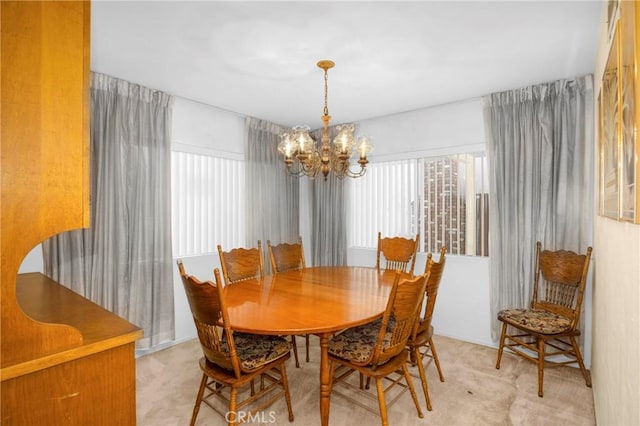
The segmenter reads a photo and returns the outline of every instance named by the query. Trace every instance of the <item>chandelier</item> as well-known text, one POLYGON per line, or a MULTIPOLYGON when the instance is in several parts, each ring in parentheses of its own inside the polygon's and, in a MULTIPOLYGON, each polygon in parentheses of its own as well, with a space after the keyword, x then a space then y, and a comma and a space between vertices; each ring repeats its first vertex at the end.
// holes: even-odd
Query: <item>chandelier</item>
POLYGON ((281 133, 278 150, 284 157, 284 161, 288 171, 294 177, 307 176, 313 179, 320 171, 326 180, 331 171, 339 180, 348 177, 355 178, 363 176, 366 172, 367 154, 373 149, 367 136, 361 136, 356 143, 353 124, 343 124, 336 127, 337 133, 331 145, 329 134, 329 126, 330 118, 327 105, 328 81, 328 70, 336 65, 332 60, 322 60, 317 63, 318 67, 324 70, 324 109, 322 117, 323 125, 321 140, 321 146, 317 147, 315 142, 311 136, 309 126, 296 126, 281 133), (351 170, 350 163, 355 148, 359 155, 358 163, 361 167, 355 171, 351 170), (293 167, 294 162, 298 163, 297 167, 293 167))

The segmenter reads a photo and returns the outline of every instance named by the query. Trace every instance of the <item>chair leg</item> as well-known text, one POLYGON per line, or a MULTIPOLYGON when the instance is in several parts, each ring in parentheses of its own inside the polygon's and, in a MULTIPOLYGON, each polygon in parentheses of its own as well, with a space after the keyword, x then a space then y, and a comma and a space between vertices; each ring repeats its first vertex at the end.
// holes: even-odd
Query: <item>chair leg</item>
POLYGON ((574 336, 569 336, 576 358, 586 382, 586 387, 592 387, 591 379, 589 373, 586 369, 578 346, 574 336))
POLYGON ((375 378, 377 393, 380 413, 382 424, 382 426, 389 426, 388 420, 387 409, 385 399, 384 391, 381 378, 375 378))
POLYGON ((336 364, 334 361, 329 361, 329 395, 331 392, 333 387, 335 374, 336 364))
POLYGON ((289 418, 289 422, 293 422, 294 418, 292 407, 291 399, 289 390, 288 381, 285 365, 286 364, 282 363, 280 368, 281 378, 281 382, 284 389, 285 394, 285 398, 288 410, 289 418))
POLYGON ((507 328, 507 323, 503 323, 498 353, 496 365, 496 369, 500 368, 501 359, 503 352, 507 328))
POLYGON ((309 349, 309 334, 305 335, 306 351, 306 362, 310 362, 309 349))
POLYGON ((413 400, 417 411, 419 419, 424 417, 419 405, 419 404, 413 383, 409 373, 409 371, 406 363, 403 363, 402 366, 403 372, 413 400))
POLYGON ((437 353, 433 340, 433 338, 429 339, 429 344, 433 358, 434 361, 439 375, 439 378, 441 382, 445 382, 445 380, 442 372, 437 353))
POLYGON ((543 382, 544 372, 545 350, 545 343, 544 339, 538 338, 538 360, 537 364, 538 370, 538 396, 543 398, 543 382))
POLYGON ((228 419, 228 426, 235 426, 237 423, 236 415, 237 393, 237 388, 231 387, 230 391, 229 402, 229 412, 227 413, 228 419))
POLYGON ((208 378, 206 374, 203 374, 201 381, 193 411, 192 416, 190 423, 190 426, 194 426, 199 410, 201 404, 205 389, 208 378))
POLYGON ((297 347, 296 339, 295 335, 291 335, 291 341, 293 349, 295 361, 296 368, 299 368, 300 366, 299 364, 297 347))
POLYGON ((426 402, 426 406, 428 411, 432 411, 431 401, 430 400, 427 381, 426 375, 424 370, 423 361, 419 348, 415 347, 411 348, 412 357, 414 357, 419 373, 426 402))

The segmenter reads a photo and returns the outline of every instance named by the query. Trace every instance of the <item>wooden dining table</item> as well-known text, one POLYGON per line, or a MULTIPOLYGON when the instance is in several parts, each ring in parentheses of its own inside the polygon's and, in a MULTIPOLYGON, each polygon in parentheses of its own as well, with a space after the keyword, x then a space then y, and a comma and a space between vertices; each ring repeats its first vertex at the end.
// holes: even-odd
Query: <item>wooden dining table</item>
POLYGON ((266 276, 261 279, 243 281, 225 287, 225 297, 230 320, 233 330, 255 334, 286 335, 314 334, 319 337, 321 353, 320 368, 320 409, 321 425, 326 426, 329 420, 330 394, 328 348, 329 339, 335 332, 372 321, 383 314, 395 276, 395 271, 379 271, 375 268, 357 267, 313 267, 266 276))

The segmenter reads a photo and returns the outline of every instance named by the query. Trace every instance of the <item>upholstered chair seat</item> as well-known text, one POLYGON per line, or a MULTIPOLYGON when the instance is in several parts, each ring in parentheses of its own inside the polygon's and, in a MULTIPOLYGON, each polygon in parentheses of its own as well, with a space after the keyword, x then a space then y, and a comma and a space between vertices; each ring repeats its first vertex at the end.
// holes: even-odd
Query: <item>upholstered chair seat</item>
POLYGON ((546 334, 559 334, 570 330, 572 323, 571 319, 552 312, 539 309, 507 309, 498 312, 498 319, 509 324, 531 332, 546 334))
MULTIPOLYGON (((333 337, 329 344, 328 352, 332 355, 357 363, 363 363, 370 359, 376 344, 381 325, 381 319, 361 326, 348 329, 341 333, 333 337)), ((391 342, 391 333, 387 332, 383 340, 382 345, 383 350, 389 347, 391 342)))
MULTIPOLYGON (((290 352, 292 348, 292 344, 280 336, 273 336, 238 333, 234 333, 234 339, 236 348, 236 352, 242 368, 246 371, 251 371, 257 369, 270 362, 281 357, 290 352)), ((229 352, 225 342, 222 349, 229 352)))

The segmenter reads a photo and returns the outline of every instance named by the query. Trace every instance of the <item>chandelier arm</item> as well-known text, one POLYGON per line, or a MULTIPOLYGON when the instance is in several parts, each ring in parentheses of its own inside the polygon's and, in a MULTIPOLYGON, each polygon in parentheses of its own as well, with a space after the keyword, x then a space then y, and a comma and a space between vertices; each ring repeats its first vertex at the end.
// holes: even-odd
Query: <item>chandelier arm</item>
POLYGON ((301 177, 307 175, 307 174, 304 169, 299 166, 298 169, 299 170, 294 171, 292 167, 287 167, 288 174, 292 176, 293 177, 301 177))
POLYGON ((339 179, 343 179, 344 177, 357 178, 363 176, 366 172, 366 168, 364 164, 360 164, 360 168, 357 172, 352 170, 350 162, 348 160, 343 162, 339 161, 334 161, 333 166, 332 164, 332 169, 334 173, 339 179), (343 164, 339 167, 338 164, 343 164))
POLYGON ((357 172, 353 172, 349 169, 345 175, 351 178, 356 178, 364 176, 366 174, 366 170, 368 170, 364 167, 360 167, 362 168, 357 172))

